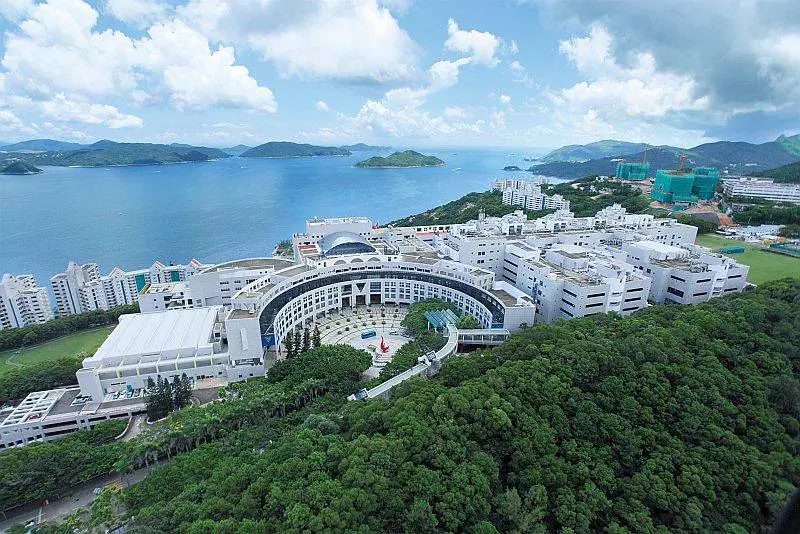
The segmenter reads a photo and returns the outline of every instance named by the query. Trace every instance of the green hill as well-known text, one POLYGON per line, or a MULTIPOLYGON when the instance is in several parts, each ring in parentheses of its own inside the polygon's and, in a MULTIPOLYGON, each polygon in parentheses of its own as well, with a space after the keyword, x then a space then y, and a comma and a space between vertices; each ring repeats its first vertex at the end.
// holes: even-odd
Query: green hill
POLYGON ((230 157, 226 153, 218 149, 185 145, 169 145, 145 143, 120 143, 104 140, 80 149, 67 152, 51 151, 36 153, 13 153, 8 156, 37 165, 92 167, 164 164, 168 163, 195 162, 230 157))
POLYGON ((564 146, 552 151, 538 160, 545 163, 560 162, 581 162, 611 156, 619 156, 626 155, 642 151, 651 146, 645 143, 635 143, 613 140, 604 140, 582 145, 570 145, 564 146))
POLYGON ((776 140, 776 142, 783 146, 787 151, 796 156, 800 157, 800 134, 796 134, 796 135, 788 137, 784 135, 779 136, 776 140))
POLYGON ((752 174, 754 176, 768 178, 776 182, 795 183, 800 183, 800 161, 776 168, 752 174))
POLYGON ((6 145, 0 147, 0 150, 4 152, 26 152, 67 151, 71 151, 83 148, 87 146, 81 144, 48 139, 34 139, 6 145))
POLYGON ((387 150, 392 147, 386 146, 376 146, 368 145, 364 143, 357 143, 352 145, 344 145, 339 148, 341 148, 352 152, 367 151, 378 151, 387 150))
MULTIPOLYGON (((732 174, 742 174, 769 169, 797 161, 800 157, 786 148, 787 144, 791 145, 793 138, 786 138, 785 142, 773 141, 760 144, 724 141, 703 144, 687 149, 669 146, 661 146, 648 149, 647 158, 650 165, 650 173, 654 174, 657 169, 678 167, 680 153, 686 153, 685 167, 708 166, 716 167, 721 171, 726 170, 732 174)), ((582 162, 556 162, 534 165, 526 170, 539 174, 572 179, 594 174, 612 176, 620 157, 605 157, 582 162)), ((643 161, 644 151, 625 156, 624 160, 631 162, 643 161)))
POLYGON ((239 157, 255 157, 276 158, 299 157, 328 156, 344 156, 351 155, 350 151, 344 148, 319 146, 307 144, 301 144, 290 142, 268 142, 241 153, 239 157))
POLYGON ((376 168, 399 167, 419 167, 442 166, 446 163, 437 157, 425 155, 415 151, 408 150, 401 152, 396 152, 386 157, 376 156, 360 162, 354 166, 361 168, 376 168))
POLYGON ((23 161, 16 161, 0 169, 0 174, 13 175, 26 175, 35 174, 43 172, 42 170, 23 161))

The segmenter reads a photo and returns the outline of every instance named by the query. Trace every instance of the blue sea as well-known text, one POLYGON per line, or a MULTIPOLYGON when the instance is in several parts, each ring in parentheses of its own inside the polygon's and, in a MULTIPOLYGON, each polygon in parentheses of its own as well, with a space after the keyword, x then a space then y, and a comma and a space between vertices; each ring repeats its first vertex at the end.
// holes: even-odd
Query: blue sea
POLYGON ((233 158, 210 162, 168 165, 98 168, 72 168, 46 167, 43 174, 28 176, 0 176, 0 273, 34 274, 40 285, 48 286, 51 275, 64 270, 69 260, 98 263, 104 275, 116 265, 126 270, 149 267, 157 258, 164 262, 186 263, 194 257, 203 262, 217 262, 237 258, 270 255, 277 242, 305 229, 306 218, 364 215, 381 224, 452 201, 469 192, 487 190, 493 177, 530 176, 526 173, 503 172, 506 165, 529 166, 522 158, 543 154, 536 150, 456 148, 424 151, 445 160, 444 168, 358 169, 353 164, 376 153, 360 152, 351 156, 277 159, 233 158))

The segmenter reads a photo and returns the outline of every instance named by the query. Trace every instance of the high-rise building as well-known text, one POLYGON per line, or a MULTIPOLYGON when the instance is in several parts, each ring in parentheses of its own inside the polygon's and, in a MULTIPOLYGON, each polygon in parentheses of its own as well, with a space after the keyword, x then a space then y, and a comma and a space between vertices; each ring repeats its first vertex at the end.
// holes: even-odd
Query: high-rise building
POLYGON ((73 261, 70 261, 65 272, 54 275, 50 280, 55 297, 58 316, 65 316, 95 309, 104 309, 108 307, 104 292, 100 280, 99 266, 95 263, 90 263, 79 265, 73 261))
POLYGON ((15 276, 5 273, 0 281, 0 329, 21 327, 33 324, 41 324, 53 318, 53 312, 46 287, 37 287, 35 279, 32 275, 23 275, 15 276))

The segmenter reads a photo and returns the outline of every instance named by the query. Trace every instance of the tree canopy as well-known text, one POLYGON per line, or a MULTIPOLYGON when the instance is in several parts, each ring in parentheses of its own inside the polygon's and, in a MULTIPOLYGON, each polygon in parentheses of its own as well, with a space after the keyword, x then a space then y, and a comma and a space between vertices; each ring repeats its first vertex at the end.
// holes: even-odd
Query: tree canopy
MULTIPOLYGON (((524 328, 500 346, 447 360, 438 378, 414 378, 393 389, 393 398, 345 403, 343 396, 370 362, 367 354, 344 347, 320 347, 276 365, 267 378, 235 384, 223 392, 224 401, 171 414, 159 443, 191 441, 193 446, 173 448, 177 456, 123 493, 128 529, 136 532, 331 531, 622 532, 766 532, 800 481, 800 279, 786 279, 764 284, 757 290, 693 306, 653 306, 628 316, 598 315, 524 328)), ((136 446, 155 449, 155 437, 136 446)))

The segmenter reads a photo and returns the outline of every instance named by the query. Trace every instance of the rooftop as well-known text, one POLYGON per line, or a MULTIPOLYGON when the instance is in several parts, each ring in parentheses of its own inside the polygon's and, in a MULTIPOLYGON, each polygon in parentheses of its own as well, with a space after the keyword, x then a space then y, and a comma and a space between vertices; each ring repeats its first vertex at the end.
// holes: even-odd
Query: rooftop
POLYGON ((221 305, 202 308, 179 310, 169 310, 158 313, 122 315, 119 324, 102 344, 93 357, 84 360, 84 367, 92 367, 91 363, 100 363, 104 358, 131 355, 153 355, 168 352, 177 352, 181 354, 195 354, 198 349, 204 349, 211 353, 213 348, 212 335, 221 305))
POLYGON ((215 272, 220 270, 246 268, 250 269, 267 268, 272 267, 278 269, 290 266, 294 263, 292 260, 277 258, 249 258, 223 263, 207 268, 201 272, 206 273, 215 272))

